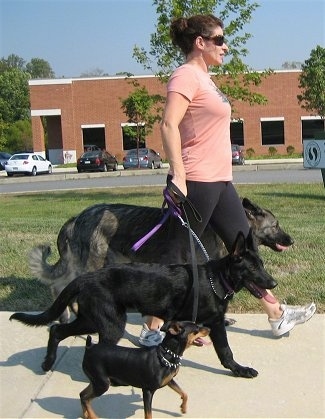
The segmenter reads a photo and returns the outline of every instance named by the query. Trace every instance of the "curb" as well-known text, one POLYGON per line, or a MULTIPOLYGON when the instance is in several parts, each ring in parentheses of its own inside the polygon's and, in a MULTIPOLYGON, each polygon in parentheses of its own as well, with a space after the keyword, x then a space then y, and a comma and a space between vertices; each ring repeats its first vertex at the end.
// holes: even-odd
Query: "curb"
MULTIPOLYGON (((114 172, 90 172, 78 173, 76 168, 63 168, 53 167, 53 173, 50 175, 47 174, 35 177, 25 176, 21 176, 7 177, 6 172, 1 170, 0 175, 0 184, 9 183, 28 183, 36 179, 39 181, 50 181, 67 180, 84 179, 108 177, 133 176, 155 175, 168 174, 169 165, 165 163, 162 169, 146 169, 132 170, 128 169, 126 170, 120 165, 118 170, 114 172)), ((246 164, 242 166, 233 165, 233 172, 244 171, 275 170, 286 170, 303 169, 303 159, 291 159, 269 160, 252 160, 246 161, 246 164)))

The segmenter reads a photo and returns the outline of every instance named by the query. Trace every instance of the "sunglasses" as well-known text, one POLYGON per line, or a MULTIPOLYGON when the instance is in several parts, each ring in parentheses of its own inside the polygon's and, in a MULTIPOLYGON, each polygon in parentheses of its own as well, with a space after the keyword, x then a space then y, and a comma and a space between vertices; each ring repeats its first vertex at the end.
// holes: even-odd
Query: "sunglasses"
POLYGON ((202 36, 202 38, 208 40, 212 40, 216 46, 223 46, 223 45, 226 41, 224 36, 222 35, 217 35, 213 37, 206 37, 202 36))

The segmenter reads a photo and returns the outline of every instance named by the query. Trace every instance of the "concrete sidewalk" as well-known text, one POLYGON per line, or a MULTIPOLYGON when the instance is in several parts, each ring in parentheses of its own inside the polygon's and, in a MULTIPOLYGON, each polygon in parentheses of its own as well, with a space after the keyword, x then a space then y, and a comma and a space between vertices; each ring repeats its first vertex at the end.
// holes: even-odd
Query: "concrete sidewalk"
MULTIPOLYGON (((297 326, 287 335, 281 338, 273 338, 265 314, 229 315, 238 321, 228 329, 228 337, 236 361, 244 365, 253 367, 259 371, 258 377, 253 379, 236 378, 227 370, 222 367, 211 344, 201 348, 191 347, 186 351, 181 368, 176 380, 189 395, 188 411, 184 418, 325 418, 325 315, 315 315, 307 324, 297 326)), ((40 366, 45 353, 48 336, 47 327, 31 328, 14 321, 9 322, 10 312, 0 312, 1 350, 1 397, 0 418, 77 418, 81 413, 79 394, 88 384, 81 368, 85 342, 85 337, 70 338, 62 342, 59 349, 58 358, 53 371, 44 374, 40 366)), ((129 387, 112 387, 109 392, 93 402, 96 413, 102 418, 143 418, 143 408, 141 390, 129 387)), ((180 397, 174 392, 166 387, 157 391, 153 400, 153 418, 177 417, 182 416, 180 412, 180 397)), ((121 344, 131 346, 137 339, 142 324, 141 317, 135 313, 128 317, 127 331, 121 344)))

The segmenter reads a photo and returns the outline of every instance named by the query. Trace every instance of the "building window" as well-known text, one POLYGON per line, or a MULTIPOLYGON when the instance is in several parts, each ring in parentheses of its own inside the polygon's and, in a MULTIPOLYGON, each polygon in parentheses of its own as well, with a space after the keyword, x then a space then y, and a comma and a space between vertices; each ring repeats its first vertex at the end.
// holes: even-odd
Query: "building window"
POLYGON ((81 125, 82 130, 83 146, 84 147, 87 145, 94 145, 102 149, 106 149, 105 138, 105 125, 103 124, 95 124, 91 125, 81 125))
POLYGON ((235 120, 231 121, 230 127, 230 131, 231 143, 233 144, 237 144, 243 146, 244 146, 244 140, 243 125, 243 120, 241 119, 239 120, 235 120))
POLYGON ((137 126, 137 125, 133 123, 128 123, 130 124, 121 124, 122 129, 123 143, 123 150, 128 150, 137 148, 137 137, 139 136, 140 140, 139 141, 139 148, 143 148, 146 147, 145 134, 145 125, 143 124, 137 126))
POLYGON ((285 145, 284 132, 284 118, 261 118, 261 125, 262 145, 268 146, 275 145, 285 145))
POLYGON ((308 117, 302 117, 302 141, 306 139, 311 139, 315 138, 315 133, 319 131, 324 131, 324 121, 320 119, 322 118, 308 117))

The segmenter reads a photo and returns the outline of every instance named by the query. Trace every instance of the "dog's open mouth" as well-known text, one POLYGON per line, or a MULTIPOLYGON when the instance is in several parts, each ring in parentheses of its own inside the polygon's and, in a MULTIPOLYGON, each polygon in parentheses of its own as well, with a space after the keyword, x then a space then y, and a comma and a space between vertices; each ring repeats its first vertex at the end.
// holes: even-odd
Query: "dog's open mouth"
POLYGON ((276 243, 276 250, 280 252, 284 251, 288 249, 288 246, 284 246, 280 244, 276 243))
POLYGON ((201 346, 210 345, 211 343, 211 341, 208 341, 206 340, 201 337, 200 337, 196 339, 195 340, 193 343, 194 346, 203 347, 201 346))
POLYGON ((253 296, 259 299, 263 298, 267 295, 267 291, 264 289, 258 286, 258 285, 251 281, 245 281, 245 287, 250 291, 253 296))

